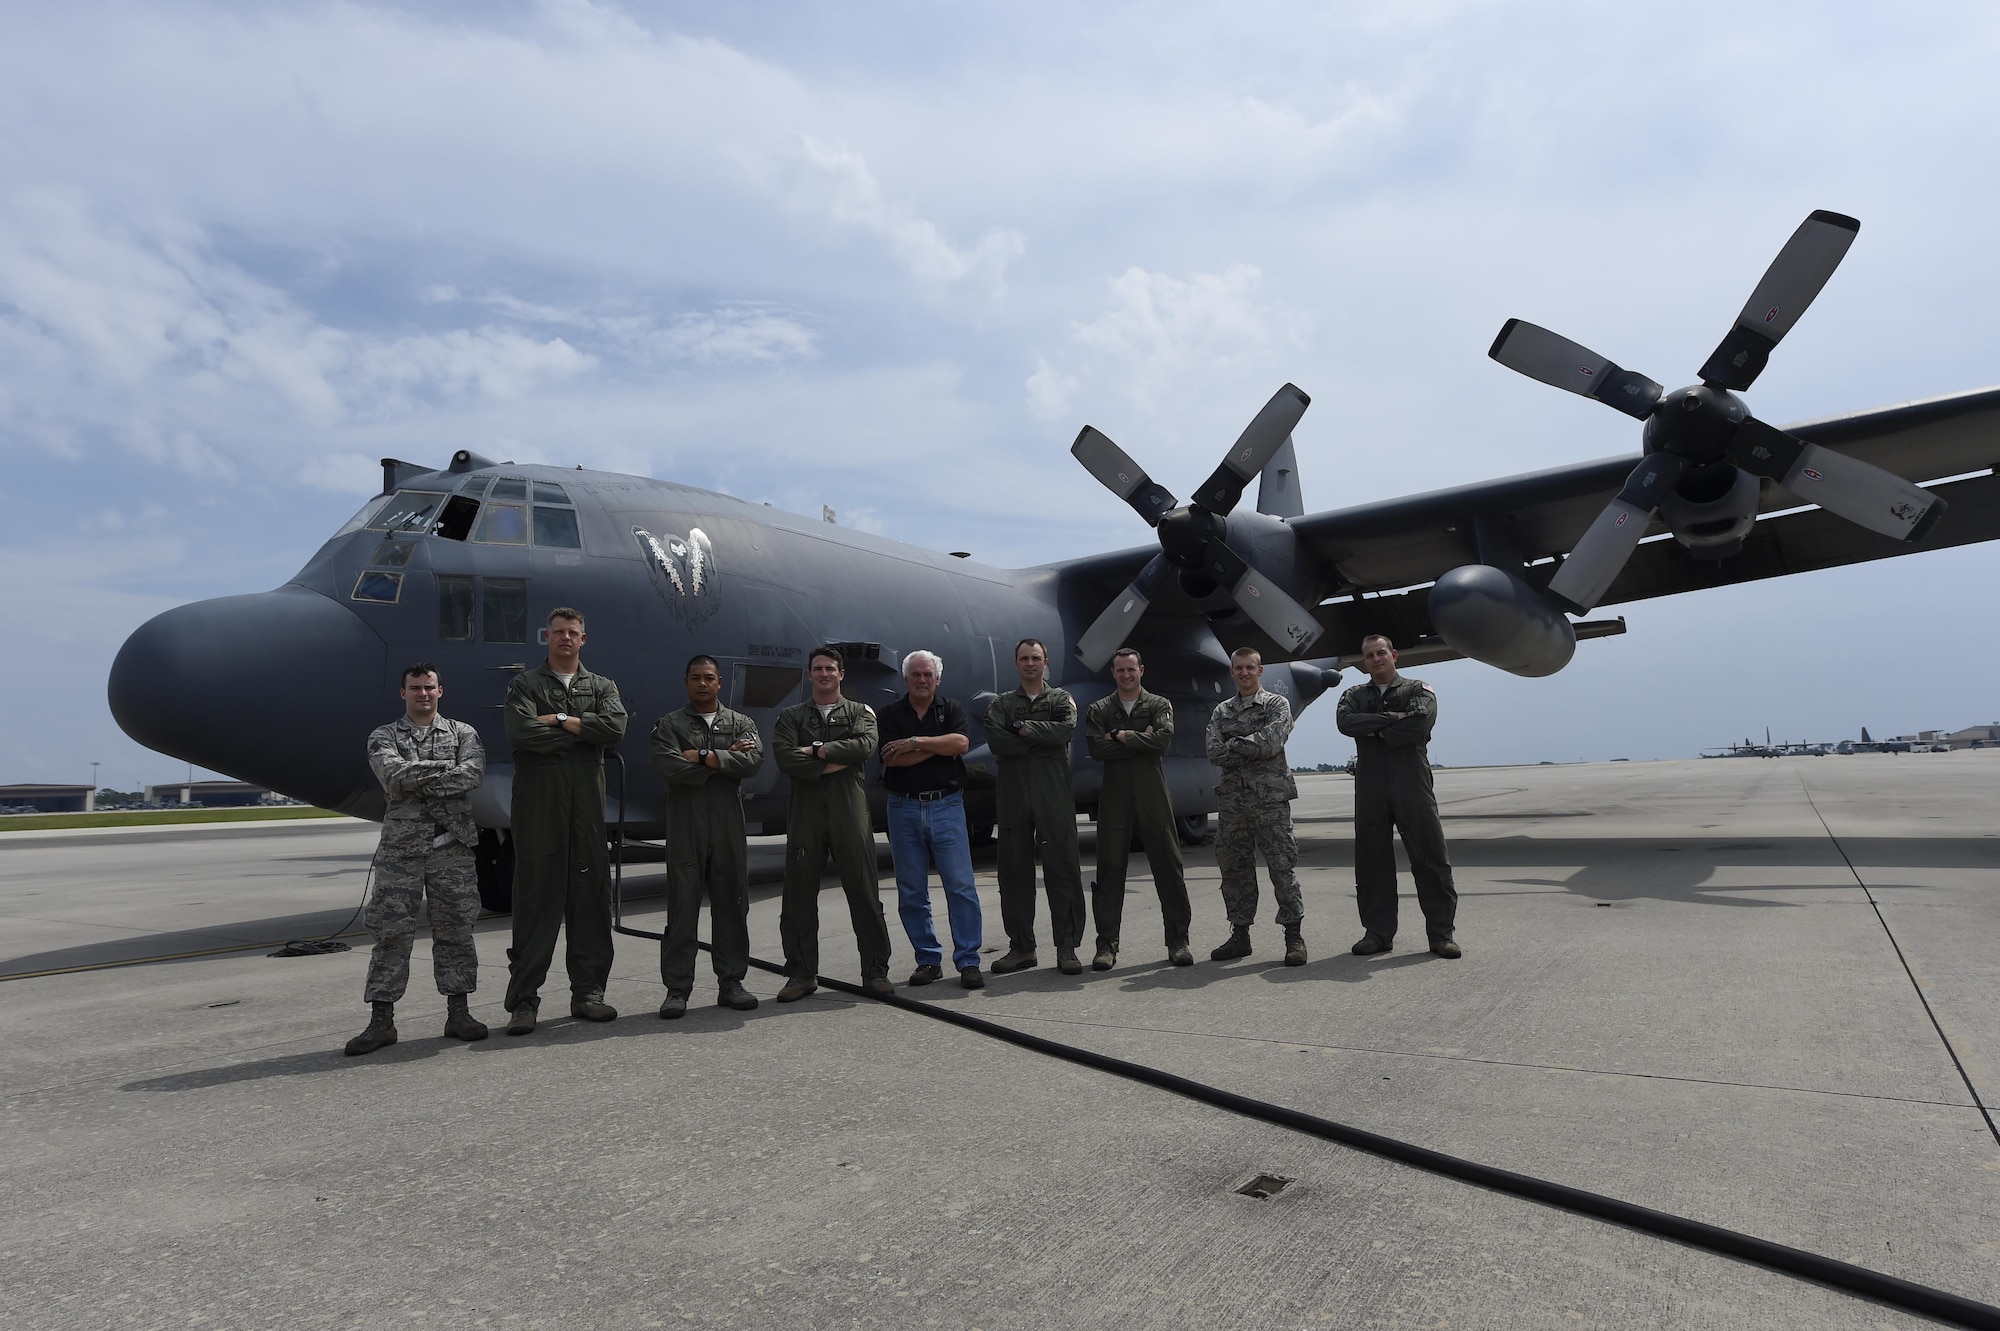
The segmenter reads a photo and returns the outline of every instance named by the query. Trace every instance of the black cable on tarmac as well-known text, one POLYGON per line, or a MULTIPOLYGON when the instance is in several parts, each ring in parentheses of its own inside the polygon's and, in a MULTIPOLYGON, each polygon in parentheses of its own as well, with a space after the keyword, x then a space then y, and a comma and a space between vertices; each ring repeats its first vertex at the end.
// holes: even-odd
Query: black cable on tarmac
POLYGON ((268 953, 268 957, 281 958, 332 954, 351 950, 350 945, 339 940, 353 925, 360 916, 367 903, 373 874, 379 855, 379 850, 372 856, 366 873, 360 899, 354 911, 344 923, 328 934, 312 939, 287 941, 278 950, 268 953))
MULTIPOLYGON (((1565 1185, 1463 1159, 1403 1141, 1238 1094, 1160 1070, 1023 1032, 942 1006, 894 995, 877 997, 848 982, 819 975, 817 983, 836 992, 883 1003, 1054 1058, 1132 1080, 1236 1114, 1344 1145, 1445 1177, 1622 1226, 1820 1284, 1945 1323, 1980 1331, 2000 1331, 1999 1307, 1803 1250, 1565 1185)), ((782 975, 785 967, 753 957, 751 966, 782 975)), ((619 931, 640 936, 659 936, 621 926, 619 931)))

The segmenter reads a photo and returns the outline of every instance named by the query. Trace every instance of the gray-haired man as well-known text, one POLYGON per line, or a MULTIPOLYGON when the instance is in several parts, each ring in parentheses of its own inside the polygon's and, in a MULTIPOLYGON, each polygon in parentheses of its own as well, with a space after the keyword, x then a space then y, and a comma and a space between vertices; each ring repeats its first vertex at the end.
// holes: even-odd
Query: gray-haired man
POLYGON ((970 747, 969 719, 963 705, 938 693, 944 665, 937 654, 922 650, 907 653, 902 666, 907 695, 882 709, 878 719, 891 851, 897 880, 899 913, 918 963, 908 982, 920 986, 942 978, 942 950, 935 936, 928 873, 934 865, 945 892, 955 968, 965 989, 984 987, 979 961, 984 920, 975 885, 963 802, 964 768, 962 756, 970 747))

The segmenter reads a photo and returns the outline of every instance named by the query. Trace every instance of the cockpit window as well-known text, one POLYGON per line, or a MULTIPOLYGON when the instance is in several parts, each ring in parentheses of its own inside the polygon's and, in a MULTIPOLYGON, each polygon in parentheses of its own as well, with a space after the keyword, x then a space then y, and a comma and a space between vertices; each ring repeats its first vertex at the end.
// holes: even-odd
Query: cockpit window
POLYGON ((360 575, 351 593, 351 599, 363 602, 393 604, 399 601, 404 575, 400 573, 369 571, 360 575))
POLYGON ((574 549, 580 549, 581 545, 577 514, 574 509, 537 506, 534 511, 534 542, 536 546, 574 549))
POLYGON ((343 536, 364 528, 388 502, 390 496, 382 495, 370 500, 336 533, 336 537, 343 536))
POLYGON ((524 545, 528 543, 527 510, 521 505, 493 503, 489 500, 483 507, 474 539, 479 542, 524 545))
POLYGON ((527 496, 526 481, 519 478, 504 478, 495 482, 488 498, 495 500, 524 500, 527 496))
POLYGON ((370 530, 417 533, 427 533, 435 513, 446 497, 443 493, 411 490, 398 492, 365 527, 370 530))
POLYGON ((537 481, 534 485, 534 497, 537 503, 566 504, 571 503, 561 485, 537 481))
POLYGON ((407 564, 411 554, 416 549, 416 542, 388 539, 379 544, 368 561, 372 565, 391 568, 401 567, 407 564))
POLYGON ((487 474, 474 474, 459 486, 460 493, 476 496, 480 494, 493 478, 487 474))

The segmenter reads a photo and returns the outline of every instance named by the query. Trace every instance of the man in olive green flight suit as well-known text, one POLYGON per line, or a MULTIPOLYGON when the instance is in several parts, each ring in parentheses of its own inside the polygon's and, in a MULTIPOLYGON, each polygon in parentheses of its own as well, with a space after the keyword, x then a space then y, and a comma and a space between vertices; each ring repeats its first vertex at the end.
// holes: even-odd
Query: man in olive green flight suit
POLYGON ((1142 688, 1143 665, 1138 652, 1126 647, 1113 654, 1111 669, 1116 691, 1092 704, 1084 719, 1088 753, 1104 765, 1097 815, 1097 876, 1091 896, 1097 936, 1093 970, 1107 970, 1116 965, 1128 862, 1135 830, 1143 843, 1160 902, 1170 962, 1180 967, 1193 964, 1188 942, 1191 913, 1177 831, 1162 762, 1173 741, 1175 726, 1171 702, 1142 688))
POLYGON ((763 760, 762 745, 753 720, 720 704, 721 675, 716 659, 704 654, 691 657, 684 672, 688 706, 660 717, 650 737, 652 760, 667 785, 667 927, 662 940, 661 974, 667 992, 658 1014, 666 1020, 684 1017, 693 985, 701 901, 707 895, 711 919, 713 968, 718 984, 717 1004, 739 1010, 754 1010, 759 1002, 743 985, 749 962, 747 871, 741 782, 759 771, 763 760))
POLYGON ((507 1034, 524 1035, 535 1030, 541 986, 552 963, 558 932, 567 932, 566 966, 572 992, 571 1015, 593 1021, 612 1021, 618 1014, 602 1000, 613 957, 609 872, 604 815, 603 750, 623 738, 628 720, 615 682, 583 669, 579 657, 586 638, 582 614, 565 606, 550 612, 547 632, 549 655, 545 662, 514 677, 503 708, 505 730, 515 755, 510 817, 515 854, 507 1034))
POLYGON ((983 719, 991 751, 997 762, 998 886, 1010 951, 991 967, 997 975, 1037 966, 1035 930, 1035 855, 1039 846, 1059 967, 1064 974, 1079 974, 1083 967, 1076 950, 1082 941, 1086 911, 1081 881, 1074 798, 1070 778, 1069 747, 1078 719, 1074 701, 1065 690, 1046 684, 1047 648, 1037 639, 1022 639, 1015 650, 1020 686, 995 698, 983 719))
POLYGON ((1337 727, 1356 741, 1354 837, 1357 904, 1365 935, 1350 949, 1358 956, 1390 951, 1397 926, 1398 906, 1392 828, 1402 837, 1433 954, 1453 959, 1463 954, 1454 936, 1457 897, 1436 803, 1427 746, 1436 718, 1435 692, 1422 681, 1401 677, 1396 668, 1397 651, 1387 637, 1372 634, 1362 642, 1362 664, 1371 680, 1343 691, 1337 706, 1337 727))
POLYGON ((781 1003, 797 1002, 817 990, 820 875, 830 853, 846 897, 857 942, 864 990, 875 995, 893 994, 895 985, 887 979, 891 946, 882 905, 872 825, 865 794, 866 765, 878 746, 878 726, 873 710, 841 695, 845 658, 837 648, 822 645, 808 657, 811 698, 781 712, 774 727, 773 752, 779 767, 791 780, 780 927, 788 979, 776 998, 781 1003))

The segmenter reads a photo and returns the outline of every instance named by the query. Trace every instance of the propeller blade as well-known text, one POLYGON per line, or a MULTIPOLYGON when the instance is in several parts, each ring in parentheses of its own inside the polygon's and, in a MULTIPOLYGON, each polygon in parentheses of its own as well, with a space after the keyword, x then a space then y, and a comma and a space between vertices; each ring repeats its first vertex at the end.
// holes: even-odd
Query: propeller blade
POLYGON ((1655 511, 1680 479, 1685 465, 1674 454, 1658 453, 1642 458, 1619 493, 1584 533, 1547 586, 1551 593, 1575 608, 1575 613, 1586 613, 1602 599, 1643 536, 1655 511))
POLYGON ((1850 248, 1860 225, 1856 218, 1817 209, 1801 224, 1764 274, 1730 331, 1703 366, 1699 377, 1708 385, 1734 391, 1747 390, 1765 367, 1769 354, 1821 291, 1850 248))
POLYGON ((1748 472, 1776 480, 1799 498, 1882 535, 1908 542, 1920 541, 1943 515, 1948 503, 1943 498, 1874 465, 1799 439, 1754 418, 1745 421, 1732 441, 1729 459, 1748 472))
POLYGON ((1644 420, 1662 395, 1663 387, 1641 374, 1624 369, 1584 347, 1536 325, 1517 319, 1506 321, 1489 350, 1489 357, 1502 365, 1551 386, 1597 400, 1635 418, 1644 420))
POLYGON ((1308 396, 1289 382, 1278 390, 1242 433, 1211 477, 1195 492, 1190 502, 1213 513, 1228 515, 1240 499, 1246 486, 1255 479, 1288 438, 1311 402, 1308 396))
POLYGON ((1221 541, 1213 541, 1204 553, 1204 569, 1227 591, 1238 608, 1275 641, 1288 647, 1294 654, 1303 653, 1325 631, 1311 612, 1221 541))
POLYGON ((1165 554, 1156 554, 1142 569, 1133 581, 1087 629, 1076 645, 1075 654, 1092 672, 1103 670, 1114 652, 1127 643, 1130 631, 1143 615, 1170 567, 1165 554))
POLYGON ((1071 452, 1090 474, 1128 504, 1152 527, 1157 527, 1162 516, 1179 506, 1174 496, 1156 482, 1118 445, 1094 427, 1085 426, 1072 446, 1071 452))

